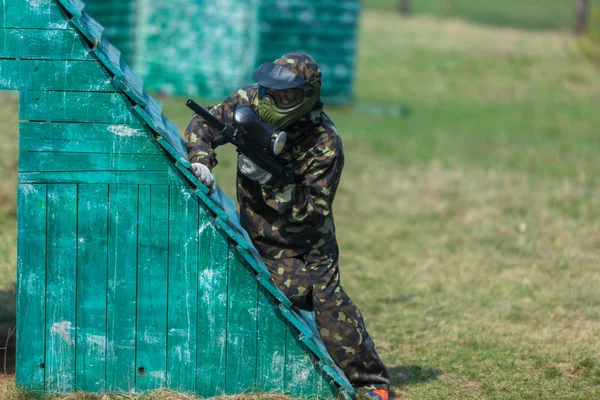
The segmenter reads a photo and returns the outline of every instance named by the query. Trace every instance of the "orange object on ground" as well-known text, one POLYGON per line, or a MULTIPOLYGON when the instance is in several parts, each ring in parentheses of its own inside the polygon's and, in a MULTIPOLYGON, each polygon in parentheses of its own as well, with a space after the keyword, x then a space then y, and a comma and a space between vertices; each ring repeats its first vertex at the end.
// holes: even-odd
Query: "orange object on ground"
POLYGON ((385 400, 389 400, 389 395, 387 390, 381 389, 373 389, 368 392, 367 396, 374 399, 385 400))

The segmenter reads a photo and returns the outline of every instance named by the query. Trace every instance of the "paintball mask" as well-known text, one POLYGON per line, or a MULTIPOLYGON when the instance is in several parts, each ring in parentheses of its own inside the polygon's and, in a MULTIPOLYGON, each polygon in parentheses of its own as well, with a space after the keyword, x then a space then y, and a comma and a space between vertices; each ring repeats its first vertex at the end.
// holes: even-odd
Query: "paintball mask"
POLYGON ((321 75, 318 65, 309 55, 302 53, 290 53, 271 63, 264 63, 254 71, 253 78, 259 85, 258 97, 259 101, 258 110, 260 117, 265 121, 281 129, 285 129, 292 125, 311 110, 320 97, 321 75))

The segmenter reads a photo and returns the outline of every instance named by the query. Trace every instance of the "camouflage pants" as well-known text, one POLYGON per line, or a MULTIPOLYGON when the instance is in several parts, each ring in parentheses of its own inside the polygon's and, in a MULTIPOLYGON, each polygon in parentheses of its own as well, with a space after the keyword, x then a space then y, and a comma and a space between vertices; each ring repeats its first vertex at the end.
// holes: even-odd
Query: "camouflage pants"
POLYGON ((302 309, 314 311, 318 329, 326 347, 334 360, 347 376, 354 387, 389 389, 390 379, 385 366, 380 359, 375 349, 374 344, 366 329, 362 315, 341 287, 338 263, 338 250, 336 244, 327 253, 316 255, 310 255, 299 258, 288 258, 275 260, 263 259, 271 272, 274 283, 287 295, 294 305, 302 309))

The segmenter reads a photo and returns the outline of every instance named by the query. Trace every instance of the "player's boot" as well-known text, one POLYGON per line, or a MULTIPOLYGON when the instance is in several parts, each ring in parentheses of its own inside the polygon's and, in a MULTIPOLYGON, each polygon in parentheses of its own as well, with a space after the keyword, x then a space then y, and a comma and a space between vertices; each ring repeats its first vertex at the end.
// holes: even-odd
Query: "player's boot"
POLYGON ((369 399, 380 400, 389 400, 389 395, 387 390, 381 389, 374 389, 369 391, 365 396, 369 399))

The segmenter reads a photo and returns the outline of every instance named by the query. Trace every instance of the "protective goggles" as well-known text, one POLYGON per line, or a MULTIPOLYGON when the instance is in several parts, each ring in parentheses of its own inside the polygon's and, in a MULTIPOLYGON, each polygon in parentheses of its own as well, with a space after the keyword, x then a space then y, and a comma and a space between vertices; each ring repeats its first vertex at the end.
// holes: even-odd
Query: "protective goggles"
POLYGON ((281 109, 289 109, 301 104, 304 98, 304 89, 300 88, 276 89, 272 89, 264 86, 260 85, 258 87, 258 97, 261 101, 265 96, 269 96, 274 102, 277 107, 281 109))

